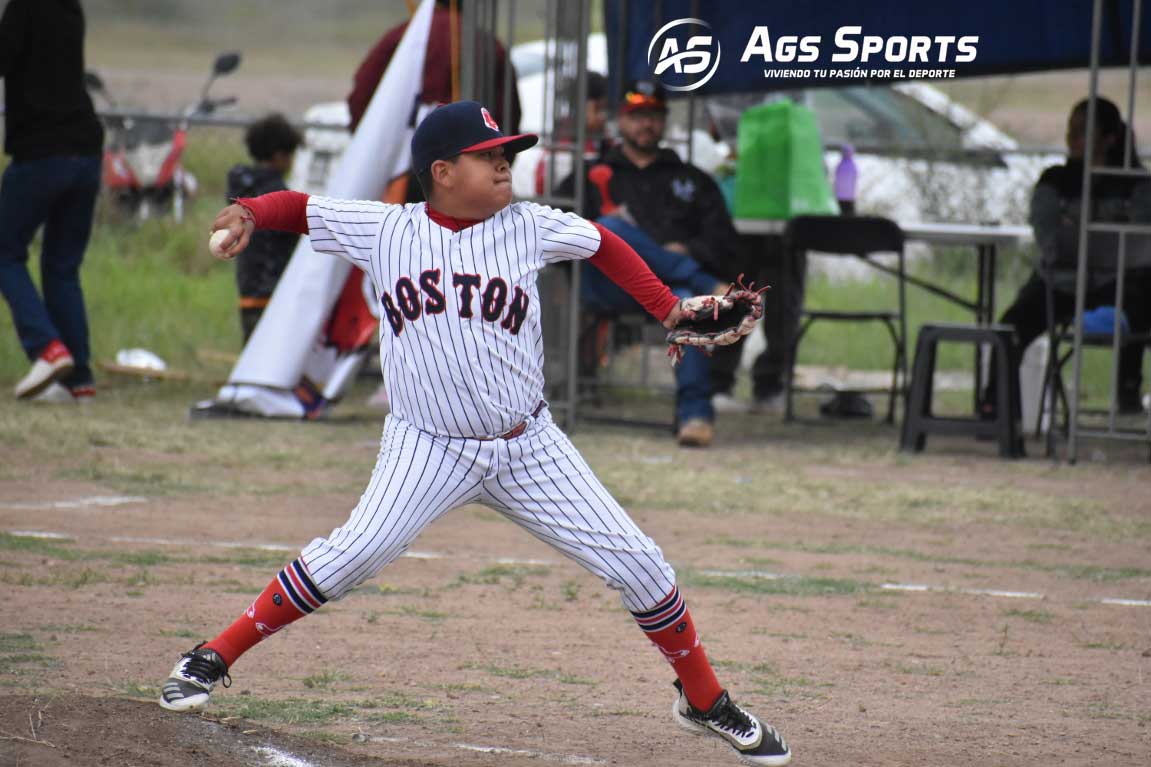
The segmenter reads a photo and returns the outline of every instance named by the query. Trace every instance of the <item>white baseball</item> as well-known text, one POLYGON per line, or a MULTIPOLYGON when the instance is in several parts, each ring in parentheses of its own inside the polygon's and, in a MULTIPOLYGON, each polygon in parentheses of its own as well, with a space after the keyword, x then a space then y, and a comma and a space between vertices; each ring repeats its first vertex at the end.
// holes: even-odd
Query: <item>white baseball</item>
POLYGON ((220 257, 226 257, 222 247, 224 241, 230 237, 230 232, 226 229, 221 229, 213 232, 209 241, 209 248, 213 255, 220 257))

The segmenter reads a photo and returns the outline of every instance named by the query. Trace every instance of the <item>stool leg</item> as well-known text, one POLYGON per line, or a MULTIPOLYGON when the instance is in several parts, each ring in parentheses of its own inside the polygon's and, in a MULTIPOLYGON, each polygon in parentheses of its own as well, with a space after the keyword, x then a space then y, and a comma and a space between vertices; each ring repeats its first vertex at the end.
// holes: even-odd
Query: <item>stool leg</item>
POLYGON ((1012 367, 1017 372, 1010 377, 1011 385, 1011 393, 1013 402, 1012 419, 1012 430, 1015 446, 1015 455, 1020 458, 1026 455, 1024 442, 1025 428, 1023 423, 1021 389, 1018 372, 1021 366, 1021 351, 1011 336, 1004 340, 1008 345, 1008 353, 1012 367))
POLYGON ((920 452, 925 447, 926 437, 922 422, 930 410, 930 395, 933 377, 936 339, 932 333, 921 331, 917 343, 909 396, 906 401, 905 414, 902 426, 901 449, 905 451, 920 452))
POLYGON ((996 384, 997 431, 1000 457, 1011 458, 1018 456, 1017 432, 1018 402, 1013 393, 1013 377, 1015 381, 1014 388, 1018 389, 1018 369, 1010 367, 1014 362, 1006 341, 1001 338, 994 344, 994 357, 999 371, 996 384))

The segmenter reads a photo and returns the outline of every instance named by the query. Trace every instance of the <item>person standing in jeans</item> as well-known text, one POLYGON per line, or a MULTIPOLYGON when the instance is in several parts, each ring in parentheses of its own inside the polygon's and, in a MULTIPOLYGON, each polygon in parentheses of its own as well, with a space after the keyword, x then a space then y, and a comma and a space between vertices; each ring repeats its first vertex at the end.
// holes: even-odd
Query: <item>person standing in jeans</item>
POLYGON ((58 380, 77 398, 94 394, 94 383, 89 361, 88 325, 79 272, 90 234, 101 175, 101 157, 104 133, 84 84, 84 14, 79 0, 9 0, 0 19, 0 70, 5 92, 5 152, 12 158, 0 182, 0 290, 8 304, 22 346, 33 365, 14 389, 17 399, 32 398, 58 380), (29 244, 42 225, 41 298, 27 269, 29 244))

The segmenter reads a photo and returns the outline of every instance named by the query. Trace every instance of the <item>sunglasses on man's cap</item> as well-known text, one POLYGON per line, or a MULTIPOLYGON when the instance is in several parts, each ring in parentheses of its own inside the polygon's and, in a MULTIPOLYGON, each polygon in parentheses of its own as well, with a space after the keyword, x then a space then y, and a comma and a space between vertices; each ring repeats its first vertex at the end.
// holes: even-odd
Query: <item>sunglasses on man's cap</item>
POLYGON ((634 84, 625 91, 621 103, 621 112, 629 112, 643 110, 666 112, 667 108, 666 99, 662 89, 650 82, 639 82, 634 84))

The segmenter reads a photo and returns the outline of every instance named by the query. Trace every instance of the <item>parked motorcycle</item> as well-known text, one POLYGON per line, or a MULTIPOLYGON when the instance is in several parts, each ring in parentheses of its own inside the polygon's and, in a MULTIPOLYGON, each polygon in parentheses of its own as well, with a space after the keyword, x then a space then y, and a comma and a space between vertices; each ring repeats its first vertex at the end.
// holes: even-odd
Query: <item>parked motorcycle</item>
POLYGON ((85 73, 87 88, 101 97, 111 111, 103 117, 109 133, 103 160, 103 184, 119 211, 141 220, 149 219, 155 212, 169 210, 176 221, 182 221, 185 197, 194 194, 197 186, 196 178, 185 169, 182 162, 191 120, 196 117, 210 115, 219 109, 236 103, 234 97, 209 99, 209 92, 215 80, 236 70, 242 60, 239 52, 219 54, 197 101, 183 110, 178 117, 133 115, 122 108, 108 91, 102 79, 94 72, 85 73))

